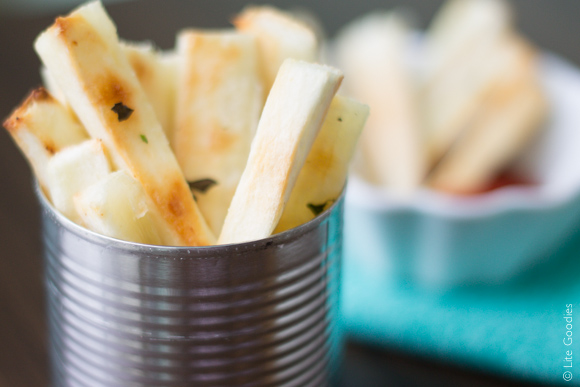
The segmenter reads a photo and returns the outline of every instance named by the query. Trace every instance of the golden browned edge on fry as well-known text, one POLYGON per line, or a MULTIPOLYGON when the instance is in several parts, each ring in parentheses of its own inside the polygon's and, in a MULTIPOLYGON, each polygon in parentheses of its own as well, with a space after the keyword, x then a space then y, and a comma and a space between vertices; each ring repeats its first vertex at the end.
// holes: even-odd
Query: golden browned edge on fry
MULTIPOLYGON (((13 110, 9 117, 4 120, 3 124, 4 128, 10 132, 14 132, 22 127, 22 124, 26 122, 29 110, 33 104, 42 101, 53 101, 54 99, 43 86, 41 86, 31 91, 21 104, 13 110)), ((55 153, 54 146, 55 145, 47 144, 47 149, 51 154, 55 153)))
POLYGON ((3 124, 4 128, 8 131, 28 162, 45 193, 48 194, 48 180, 46 170, 46 164, 48 160, 56 151, 56 146, 52 140, 43 141, 38 138, 38 145, 40 145, 40 149, 34 150, 34 144, 30 144, 30 142, 20 136, 18 132, 27 125, 29 111, 32 105, 40 101, 52 100, 52 96, 42 87, 32 90, 20 105, 14 109, 10 116, 4 120, 3 124))
POLYGON ((29 94, 4 122, 3 125, 20 149, 31 166, 42 188, 47 192, 48 180, 46 168, 49 160, 53 155, 64 147, 78 143, 88 138, 84 129, 71 111, 57 100, 43 87, 32 90, 29 94))
POLYGON ((81 7, 66 17, 58 17, 54 24, 37 38, 35 47, 44 63, 61 87, 73 109, 93 137, 102 139, 117 167, 127 170, 139 181, 158 208, 167 225, 181 236, 184 245, 206 245, 214 243, 214 238, 194 201, 188 186, 153 110, 126 57, 119 44, 115 27, 100 3, 94 2, 81 7), (128 116, 115 112, 112 108, 120 104, 133 110, 128 116))

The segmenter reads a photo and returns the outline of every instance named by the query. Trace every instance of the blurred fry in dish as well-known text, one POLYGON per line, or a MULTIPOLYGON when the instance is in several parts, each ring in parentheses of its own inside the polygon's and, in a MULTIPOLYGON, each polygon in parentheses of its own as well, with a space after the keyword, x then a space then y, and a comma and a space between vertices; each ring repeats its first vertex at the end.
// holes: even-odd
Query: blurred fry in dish
POLYGON ((496 78, 488 81, 485 92, 470 119, 469 125, 457 138, 429 176, 428 183, 432 187, 449 192, 460 193, 476 192, 485 188, 525 147, 539 130, 547 114, 548 106, 543 92, 537 78, 537 60, 535 50, 526 42, 520 38, 513 36, 503 40, 493 55, 491 61, 497 60, 500 71, 496 78))
POLYGON ((397 12, 371 14, 349 25, 337 38, 337 59, 347 76, 346 91, 370 104, 371 112, 367 127, 361 138, 356 172, 367 181, 402 196, 408 196, 421 186, 427 186, 451 193, 473 193, 482 191, 520 155, 542 127, 548 112, 545 94, 539 81, 537 49, 517 32, 513 24, 513 14, 507 2, 502 0, 449 0, 441 9, 422 38, 410 40, 411 31, 397 12))
POLYGON ((513 13, 508 3, 503 0, 448 0, 436 14, 425 37, 424 48, 424 60, 421 64, 423 82, 430 86, 446 73, 455 71, 457 62, 459 62, 472 51, 496 41, 512 30, 513 13))
POLYGON ((375 13, 351 23, 337 38, 337 50, 338 62, 345 72, 345 91, 370 106, 370 116, 360 141, 361 153, 361 170, 365 178, 375 184, 387 187, 402 194, 408 194, 417 188, 424 178, 426 170, 424 145, 418 120, 419 116, 413 77, 412 73, 406 62, 411 31, 404 18, 396 13, 375 13))

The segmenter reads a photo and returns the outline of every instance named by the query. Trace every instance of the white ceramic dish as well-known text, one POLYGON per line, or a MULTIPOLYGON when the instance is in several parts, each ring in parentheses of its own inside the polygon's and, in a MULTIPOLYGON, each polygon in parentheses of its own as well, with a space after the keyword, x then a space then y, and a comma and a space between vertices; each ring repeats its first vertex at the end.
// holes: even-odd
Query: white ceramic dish
POLYGON ((469 283, 499 283, 541 260, 549 259, 557 245, 573 233, 580 220, 580 71, 560 58, 547 54, 541 58, 542 81, 549 98, 551 113, 546 129, 514 167, 519 174, 537 183, 531 186, 507 186, 487 193, 469 197, 459 197, 424 189, 404 201, 386 191, 370 185, 355 176, 351 176, 347 192, 345 211, 345 259, 355 259, 370 270, 392 273, 399 279, 412 281, 432 287, 446 287, 469 283))

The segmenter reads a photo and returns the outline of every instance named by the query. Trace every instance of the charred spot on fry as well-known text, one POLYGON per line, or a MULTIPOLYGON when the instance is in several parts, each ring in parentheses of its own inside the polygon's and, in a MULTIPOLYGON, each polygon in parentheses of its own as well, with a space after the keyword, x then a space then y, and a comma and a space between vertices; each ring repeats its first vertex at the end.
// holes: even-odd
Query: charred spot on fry
POLYGON ((185 211, 184 206, 180 199, 177 193, 173 193, 168 203, 168 208, 171 214, 177 218, 179 218, 184 212, 185 211))
POLYGON ((66 18, 64 17, 58 17, 55 19, 54 26, 54 27, 57 33, 60 34, 64 33, 68 28, 68 23, 66 18))
POLYGON ((41 100, 50 99, 52 98, 48 92, 44 87, 37 87, 31 94, 31 99, 36 100, 41 100))
POLYGON ((312 212, 315 216, 316 216, 323 212, 327 206, 332 204, 335 201, 331 199, 321 204, 318 204, 308 203, 307 206, 312 212))
POLYGON ((118 117, 118 121, 121 122, 126 120, 130 117, 134 110, 128 107, 121 102, 119 102, 115 104, 111 110, 115 112, 116 113, 118 117))
MULTIPOLYGON (((213 186, 218 184, 215 180, 208 178, 204 179, 202 179, 194 181, 188 182, 190 189, 194 190, 198 192, 203 193, 207 192, 213 186)), ((195 194, 194 197, 195 199, 195 194)))
POLYGON ((55 146, 52 144, 45 144, 45 148, 49 154, 54 155, 56 152, 55 146))

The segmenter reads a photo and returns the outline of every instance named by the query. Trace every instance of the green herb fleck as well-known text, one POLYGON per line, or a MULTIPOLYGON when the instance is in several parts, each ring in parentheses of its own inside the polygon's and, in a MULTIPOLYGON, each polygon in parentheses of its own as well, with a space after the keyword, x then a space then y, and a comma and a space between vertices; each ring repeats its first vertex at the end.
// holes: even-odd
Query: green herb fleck
POLYGON ((327 206, 332 204, 335 201, 331 199, 321 204, 316 204, 308 203, 307 206, 312 212, 315 216, 316 216, 323 212, 327 206))
POLYGON ((140 137, 143 142, 147 144, 148 144, 148 140, 146 136, 142 134, 141 133, 140 137))
POLYGON ((203 193, 204 193, 208 190, 213 186, 217 184, 215 180, 208 178, 204 179, 202 179, 195 181, 188 182, 190 189, 203 193))
POLYGON ((341 117, 338 117, 338 121, 341 122, 343 121, 341 117))
POLYGON ((130 117, 134 110, 130 108, 123 104, 123 103, 120 102, 115 104, 111 110, 115 112, 116 113, 118 117, 118 121, 121 122, 128 119, 130 117))

